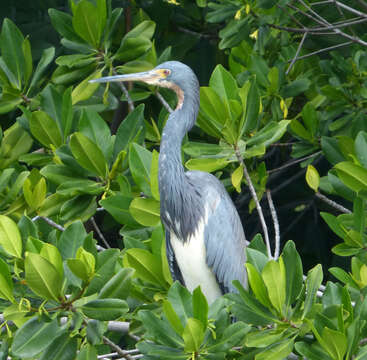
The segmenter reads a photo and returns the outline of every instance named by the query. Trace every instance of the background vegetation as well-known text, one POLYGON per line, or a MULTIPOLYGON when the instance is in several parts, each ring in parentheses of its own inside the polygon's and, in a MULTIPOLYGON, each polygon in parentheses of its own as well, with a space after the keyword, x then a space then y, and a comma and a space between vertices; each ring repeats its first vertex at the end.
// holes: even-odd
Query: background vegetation
POLYGON ((239 0, 155 1, 72 0, 1 1, 0 78, 0 359, 93 359, 102 358, 149 359, 333 359, 367 359, 367 248, 366 227, 367 159, 366 83, 367 61, 365 30, 367 3, 362 1, 302 1, 239 0), (143 71, 171 58, 189 64, 200 78, 201 107, 197 125, 183 142, 185 167, 215 173, 231 194, 240 213, 249 243, 248 254, 249 290, 238 285, 238 294, 227 294, 209 307, 199 288, 192 294, 171 279, 165 257, 163 230, 159 218, 159 195, 157 181, 159 143, 164 122, 177 99, 168 91, 143 85, 89 84, 87 80, 110 74, 143 71))

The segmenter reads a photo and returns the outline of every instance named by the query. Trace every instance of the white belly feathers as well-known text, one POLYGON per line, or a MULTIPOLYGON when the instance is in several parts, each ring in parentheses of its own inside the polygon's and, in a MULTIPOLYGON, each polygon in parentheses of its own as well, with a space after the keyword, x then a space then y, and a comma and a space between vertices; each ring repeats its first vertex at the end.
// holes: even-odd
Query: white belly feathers
POLYGON ((174 233, 171 232, 170 237, 170 241, 179 267, 187 288, 192 292, 199 284, 210 305, 216 299, 222 295, 222 294, 214 274, 206 263, 206 254, 204 238, 204 218, 200 222, 194 235, 189 238, 185 243, 177 238, 174 233))

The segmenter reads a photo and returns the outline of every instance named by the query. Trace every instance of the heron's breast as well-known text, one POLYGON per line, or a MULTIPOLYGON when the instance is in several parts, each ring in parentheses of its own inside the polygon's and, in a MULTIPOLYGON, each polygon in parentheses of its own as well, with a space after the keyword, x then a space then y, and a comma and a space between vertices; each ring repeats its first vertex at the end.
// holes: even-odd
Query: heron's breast
POLYGON ((192 291, 198 286, 200 285, 202 291, 206 297, 209 304, 222 295, 221 291, 216 278, 212 270, 206 263, 206 253, 204 237, 205 222, 204 219, 199 222, 196 232, 185 242, 181 239, 177 238, 175 234, 171 231, 170 239, 174 254, 187 288, 192 291))

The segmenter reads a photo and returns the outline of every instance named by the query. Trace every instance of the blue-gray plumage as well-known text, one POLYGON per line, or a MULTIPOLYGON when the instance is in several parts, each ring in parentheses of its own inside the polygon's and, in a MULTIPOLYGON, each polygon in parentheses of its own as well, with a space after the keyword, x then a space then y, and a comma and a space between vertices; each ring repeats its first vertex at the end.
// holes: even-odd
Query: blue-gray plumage
POLYGON ((187 66, 177 61, 169 61, 158 66, 153 70, 141 73, 108 77, 94 80, 98 82, 117 81, 142 81, 146 83, 169 88, 176 92, 178 99, 176 109, 170 114, 163 131, 160 149, 159 162, 159 186, 161 206, 161 217, 166 233, 167 255, 169 266, 174 279, 181 281, 191 291, 199 285, 210 303, 224 292, 236 291, 231 282, 237 278, 243 286, 247 287, 247 277, 244 265, 246 260, 245 253, 245 237, 239 216, 232 201, 220 181, 214 176, 208 173, 197 171, 191 171, 185 172, 181 157, 181 146, 183 138, 195 123, 199 108, 199 84, 194 72, 187 66))

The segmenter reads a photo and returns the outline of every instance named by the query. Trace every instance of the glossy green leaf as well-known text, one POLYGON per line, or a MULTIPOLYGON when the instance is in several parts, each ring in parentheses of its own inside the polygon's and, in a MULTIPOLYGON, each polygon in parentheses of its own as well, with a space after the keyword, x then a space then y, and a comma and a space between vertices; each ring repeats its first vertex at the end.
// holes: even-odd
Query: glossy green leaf
POLYGON ((182 336, 184 329, 180 319, 176 313, 172 305, 169 301, 165 300, 163 303, 163 310, 166 317, 172 327, 178 335, 182 336))
POLYGON ((301 115, 302 114, 303 121, 311 135, 313 138, 316 134, 316 133, 318 126, 318 120, 316 110, 314 106, 313 106, 311 102, 309 102, 303 107, 301 115))
POLYGON ((241 165, 232 173, 231 178, 231 180, 232 184, 238 193, 242 192, 241 191, 241 184, 243 176, 243 166, 241 165))
POLYGON ((32 74, 33 68, 33 62, 31 48, 30 42, 28 38, 25 38, 22 44, 22 48, 24 57, 25 64, 24 71, 24 81, 25 85, 28 85, 29 80, 32 74))
POLYGON ((58 272, 61 278, 62 278, 64 273, 63 266, 63 261, 60 253, 56 246, 53 245, 48 243, 42 243, 42 247, 40 253, 41 256, 52 264, 58 272))
POLYGON ((25 323, 15 334, 12 346, 12 355, 22 358, 26 358, 33 357, 41 352, 47 348, 56 338, 60 334, 60 329, 57 318, 49 322, 45 322, 41 321, 35 316, 25 323))
POLYGON ((314 360, 331 360, 331 359, 328 355, 322 348, 322 347, 317 344, 314 344, 310 345, 309 343, 300 341, 295 343, 295 349, 302 355, 307 358, 314 360))
POLYGON ((161 263, 159 258, 155 256, 147 250, 141 249, 136 248, 127 250, 125 255, 127 259, 129 266, 135 269, 137 277, 149 282, 155 284, 165 287, 166 284, 163 278, 162 272, 162 268, 161 263))
POLYGON ((315 302, 317 292, 322 282, 323 276, 322 268, 320 264, 318 265, 317 265, 308 272, 306 280, 306 296, 305 300, 304 307, 303 317, 307 316, 315 302))
POLYGON ((139 24, 132 29, 128 33, 125 37, 125 39, 130 38, 135 38, 140 36, 145 38, 147 39, 151 39, 154 33, 156 25, 154 21, 148 20, 144 20, 139 24))
POLYGON ((317 192, 319 187, 320 181, 320 177, 318 172, 314 166, 310 165, 308 165, 306 173, 306 181, 308 185, 308 186, 316 192, 317 192))
POLYGON ((142 37, 131 37, 123 39, 122 43, 115 56, 116 59, 122 62, 126 62, 134 60, 146 53, 152 46, 152 42, 148 38, 140 36, 142 37))
POLYGON ((240 128, 240 135, 244 132, 250 132, 257 128, 258 122, 258 118, 260 107, 260 97, 259 90, 255 78, 251 83, 248 94, 246 106, 246 113, 244 122, 242 130, 240 128))
POLYGON ((106 19, 105 15, 101 16, 98 11, 94 4, 86 0, 81 0, 75 7, 74 12, 73 10, 74 15, 72 20, 72 24, 75 31, 78 35, 95 48, 97 48, 99 44, 106 19))
POLYGON ((53 145, 55 147, 59 147, 62 143, 62 138, 59 130, 55 122, 49 115, 42 111, 36 111, 32 113, 32 116, 29 122, 30 128, 32 134, 40 143, 49 148, 53 145))
POLYGON ((355 140, 355 150, 358 160, 363 167, 367 169, 367 133, 363 131, 362 131, 360 132, 359 132, 355 140))
MULTIPOLYGON (((94 93, 97 89, 99 87, 99 83, 90 83, 89 80, 99 78, 102 76, 102 70, 97 70, 81 81, 73 90, 71 95, 72 97, 72 104, 74 105, 82 101, 88 100, 94 93)), ((88 0, 83 0, 86 1, 88 0)))
POLYGON ((360 166, 351 162, 342 162, 335 165, 336 170, 338 175, 342 182, 353 190, 357 192, 362 190, 367 191, 367 169, 360 166))
POLYGON ((185 167, 190 170, 195 170, 209 172, 213 172, 221 169, 228 165, 230 162, 229 160, 222 158, 199 158, 195 159, 191 159, 189 160, 185 163, 185 167))
POLYGON ((284 262, 285 269, 286 273, 286 298, 285 302, 287 306, 293 304, 296 300, 301 292, 303 284, 303 271, 302 262, 301 258, 296 249, 293 241, 288 241, 284 247, 281 255, 284 262))
POLYGON ((268 292, 263 279, 262 279, 261 275, 256 268, 249 262, 245 264, 248 276, 249 283, 258 301, 259 301, 265 306, 269 308, 272 306, 270 301, 269 298, 268 292))
POLYGON ((266 264, 262 272, 262 276, 265 285, 267 289, 269 298, 271 302, 276 309, 281 315, 283 312, 283 307, 285 302, 286 296, 286 277, 284 263, 280 257, 278 262, 271 260, 266 264))
POLYGON ((293 339, 288 339, 283 342, 272 347, 271 348, 260 353, 255 356, 255 360, 282 360, 286 358, 291 353, 293 349, 294 341, 293 339))
POLYGON ((131 214, 136 221, 141 224, 145 226, 157 226, 160 221, 160 204, 157 200, 149 198, 135 198, 131 203, 129 209, 131 214))
POLYGON ((123 224, 129 225, 135 227, 139 225, 135 219, 132 216, 129 210, 130 205, 134 198, 118 194, 109 197, 100 201, 101 206, 109 212, 112 216, 118 223, 123 224))
POLYGON ((263 348, 268 347, 268 346, 278 342, 284 335, 284 330, 265 329, 267 330, 265 330, 252 332, 247 335, 245 341, 246 346, 250 347, 263 348))
POLYGON ((134 273, 134 269, 125 268, 121 268, 103 287, 99 293, 99 298, 103 299, 104 298, 115 298, 125 300, 129 295, 130 290, 132 282, 132 278, 134 273))
POLYGON ((13 284, 10 272, 8 266, 5 262, 5 261, 0 258, 0 298, 14 302, 13 289, 13 284))
POLYGON ((13 86, 20 89, 24 80, 25 74, 25 62, 24 55, 22 50, 22 46, 24 39, 23 35, 18 28, 11 20, 6 18, 3 22, 2 27, 0 38, 0 46, 1 50, 2 58, 12 75, 14 79, 9 79, 13 86))
POLYGON ((56 360, 69 360, 74 359, 77 353, 78 342, 77 337, 71 337, 69 333, 66 332, 56 338, 47 348, 43 353, 40 360, 47 360, 51 359, 56 360))
POLYGON ((152 160, 150 173, 150 177, 151 193, 155 200, 159 201, 160 199, 159 186, 158 182, 159 162, 159 153, 155 150, 153 150, 152 155, 152 160))
POLYGON ((87 346, 82 347, 76 358, 76 360, 97 360, 98 353, 95 347, 89 344, 85 345, 87 346))
POLYGON ((129 164, 132 175, 135 182, 144 193, 144 194, 151 195, 150 186, 150 170, 152 158, 151 152, 136 143, 132 143, 130 146, 129 155, 129 164))
POLYGON ((123 150, 127 151, 130 143, 134 141, 140 143, 144 138, 144 104, 141 104, 132 111, 126 117, 121 123, 117 131, 116 136, 114 147, 114 159, 123 150))
POLYGON ((90 279, 90 274, 87 266, 82 260, 78 259, 67 259, 67 264, 72 273, 79 278, 85 281, 91 280, 90 279))
POLYGON ((198 320, 202 323, 204 329, 206 329, 208 322, 208 303, 204 295, 201 290, 200 286, 193 291, 192 301, 193 309, 193 317, 198 320))
POLYGON ((96 146, 96 144, 84 135, 78 132, 72 135, 70 141, 70 147, 73 154, 78 163, 86 169, 91 172, 103 178, 105 178, 107 174, 107 164, 103 154, 100 148, 96 146))
POLYGON ((14 221, 10 218, 4 215, 0 215, 0 244, 7 253, 12 256, 19 258, 21 258, 22 254, 22 242, 20 233, 17 226, 14 221))
POLYGON ((223 101, 227 101, 231 99, 239 99, 237 85, 236 81, 233 77, 230 72, 225 69, 222 65, 217 65, 212 74, 209 82, 209 86, 214 89, 223 101))
POLYGON ((189 291, 184 287, 176 280, 171 287, 168 292, 167 297, 169 301, 172 305, 175 311, 179 317, 183 325, 186 325, 188 318, 193 317, 193 310, 192 297, 189 291))
POLYGON ((204 339, 204 331, 203 324, 198 320, 193 318, 189 318, 187 321, 186 325, 182 334, 183 339, 185 344, 184 348, 186 352, 192 353, 198 351, 204 339))
POLYGON ((115 320, 127 313, 129 309, 126 301, 119 299, 96 299, 89 302, 82 306, 81 308, 84 314, 90 318, 105 321, 115 320))
POLYGON ((297 79, 292 82, 284 87, 281 92, 281 96, 285 99, 290 97, 294 97, 306 91, 309 87, 311 83, 309 79, 304 78, 302 79, 297 79))
POLYGON ((34 292, 40 296, 50 300, 54 300, 58 301, 61 294, 62 278, 54 265, 40 255, 35 253, 27 253, 25 259, 25 273, 27 284, 32 290, 34 292))
POLYGON ((325 327, 322 333, 322 337, 324 341, 327 345, 326 349, 324 345, 324 347, 332 357, 333 359, 342 360, 343 360, 347 349, 347 340, 346 336, 342 333, 329 328, 325 327))

